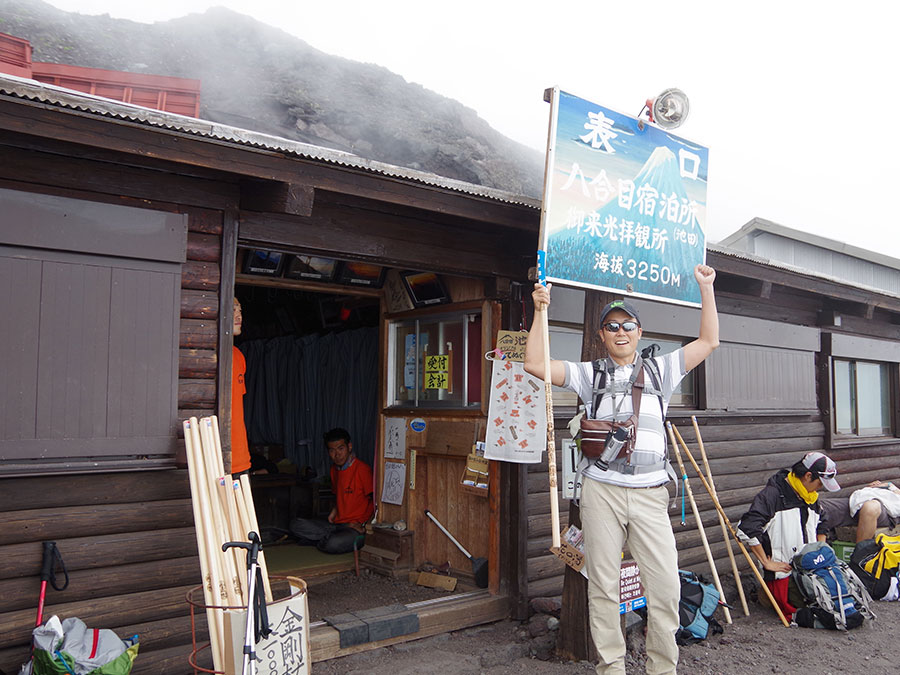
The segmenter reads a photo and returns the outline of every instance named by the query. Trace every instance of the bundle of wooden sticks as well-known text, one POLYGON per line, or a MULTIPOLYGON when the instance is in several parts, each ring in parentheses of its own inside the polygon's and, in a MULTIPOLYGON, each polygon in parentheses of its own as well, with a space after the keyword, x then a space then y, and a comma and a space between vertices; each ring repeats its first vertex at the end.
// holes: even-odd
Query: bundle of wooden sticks
MULTIPOLYGON (((259 532, 247 474, 236 480, 225 473, 217 418, 212 416, 199 419, 193 417, 183 422, 195 525, 212 656, 215 669, 220 671, 224 663, 224 622, 223 609, 228 608, 247 608, 247 567, 243 549, 231 548, 226 552, 222 549, 223 543, 231 541, 247 542, 249 532, 259 532)), ((266 603, 273 602, 263 551, 258 558, 262 574, 266 603)))

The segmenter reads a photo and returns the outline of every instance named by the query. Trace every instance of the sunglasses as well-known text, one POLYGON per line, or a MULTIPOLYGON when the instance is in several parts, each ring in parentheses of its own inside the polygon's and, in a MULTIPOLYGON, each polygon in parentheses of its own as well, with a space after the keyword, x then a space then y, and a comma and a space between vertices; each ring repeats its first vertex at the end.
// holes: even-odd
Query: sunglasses
POLYGON ((834 471, 819 472, 818 474, 820 478, 829 479, 833 479, 836 475, 836 470, 832 470, 834 471))
POLYGON ((611 321, 604 324, 604 329, 610 333, 617 333, 621 327, 626 332, 632 332, 638 328, 639 324, 634 321, 616 322, 618 321, 611 321))

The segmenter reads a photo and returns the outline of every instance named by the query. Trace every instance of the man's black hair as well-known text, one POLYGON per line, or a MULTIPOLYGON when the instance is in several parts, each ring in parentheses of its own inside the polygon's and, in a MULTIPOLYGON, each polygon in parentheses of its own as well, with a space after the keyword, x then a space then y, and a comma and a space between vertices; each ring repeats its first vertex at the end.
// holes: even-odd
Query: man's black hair
POLYGON ((324 435, 324 442, 327 448, 329 443, 341 440, 345 441, 349 445, 351 438, 349 433, 343 428, 338 427, 327 431, 324 435))
POLYGON ((811 473, 814 479, 820 478, 818 472, 809 468, 805 466, 802 459, 792 466, 791 471, 798 479, 804 477, 807 473, 811 473))

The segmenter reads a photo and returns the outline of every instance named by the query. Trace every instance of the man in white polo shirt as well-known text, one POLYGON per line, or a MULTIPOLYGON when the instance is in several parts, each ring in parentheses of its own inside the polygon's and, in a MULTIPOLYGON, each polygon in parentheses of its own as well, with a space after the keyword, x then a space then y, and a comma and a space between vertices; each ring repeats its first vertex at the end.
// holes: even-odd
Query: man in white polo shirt
MULTIPOLYGON (((622 550, 626 542, 639 567, 648 605, 647 675, 675 674, 678 658, 675 634, 679 626, 678 611, 680 588, 676 547, 667 509, 666 436, 662 422, 671 394, 686 374, 704 360, 719 345, 719 326, 713 287, 716 271, 705 265, 698 265, 693 272, 700 289, 702 307, 698 339, 673 352, 656 358, 659 378, 649 377, 644 365, 644 388, 639 395, 639 412, 630 452, 608 462, 591 461, 583 474, 581 510, 589 584, 588 601, 592 636, 600 659, 597 674, 625 673, 625 643, 619 623, 619 575, 622 550)), ((595 370, 593 361, 579 363, 551 360, 551 383, 574 390, 584 402, 588 419, 625 421, 632 416, 634 406, 632 392, 638 374, 634 367, 640 358, 637 347, 643 331, 637 311, 630 303, 620 300, 606 306, 601 315, 601 337, 607 352, 605 394, 599 397, 598 411, 593 411, 595 370)), ((542 338, 532 330, 526 345, 525 370, 543 379, 545 357, 542 338)), ((544 311, 550 303, 550 286, 535 284, 533 299, 537 311, 544 311)))

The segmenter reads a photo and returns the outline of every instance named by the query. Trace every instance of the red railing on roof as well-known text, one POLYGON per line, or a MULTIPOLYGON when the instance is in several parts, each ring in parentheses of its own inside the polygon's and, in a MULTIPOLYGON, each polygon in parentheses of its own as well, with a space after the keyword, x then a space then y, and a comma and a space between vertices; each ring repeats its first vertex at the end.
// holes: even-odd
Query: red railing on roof
POLYGON ((29 41, 5 34, 0 33, 0 71, 17 76, 27 78, 32 78, 32 48, 29 41))
POLYGON ((200 81, 193 79, 134 73, 43 62, 31 62, 32 49, 29 41, 0 33, 0 71, 54 85, 146 107, 193 117, 199 116, 200 81))

